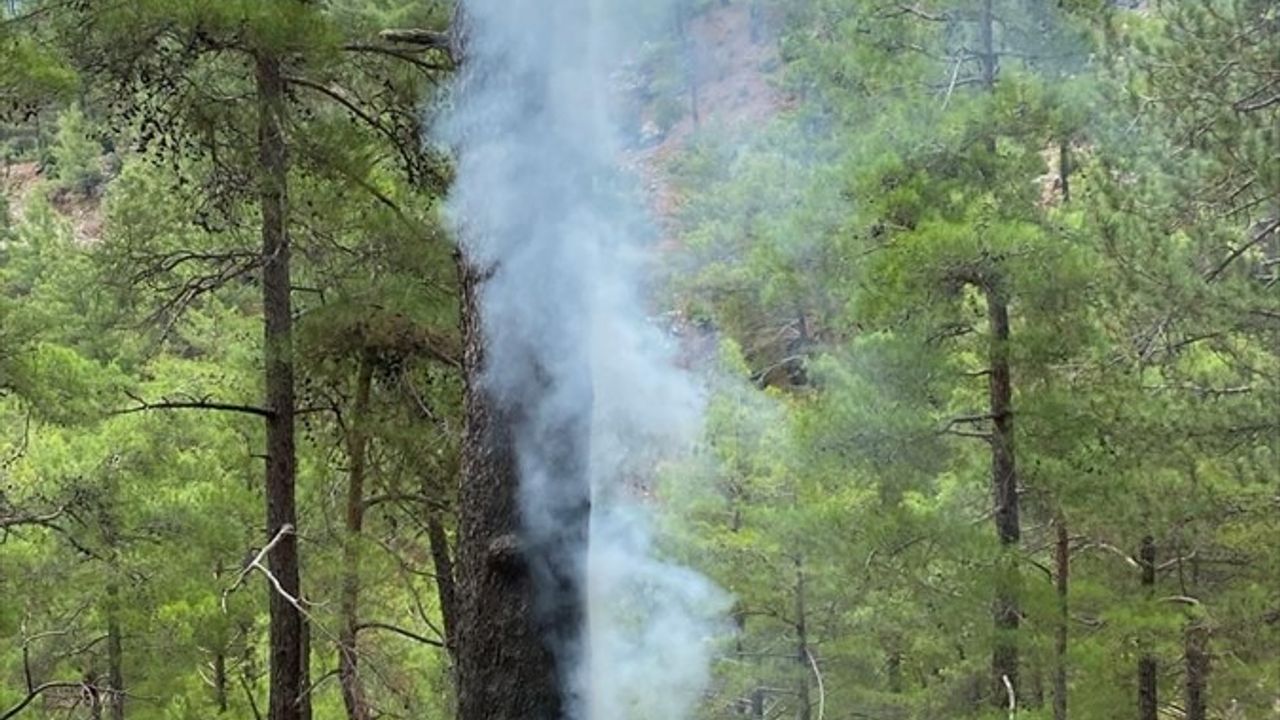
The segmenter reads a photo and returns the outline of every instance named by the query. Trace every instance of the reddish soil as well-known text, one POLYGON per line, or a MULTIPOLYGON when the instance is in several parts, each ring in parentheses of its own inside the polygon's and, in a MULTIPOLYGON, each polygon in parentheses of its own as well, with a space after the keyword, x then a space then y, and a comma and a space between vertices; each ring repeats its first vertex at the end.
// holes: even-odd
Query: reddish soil
MULTIPOLYGON (((102 237, 104 220, 102 213, 101 198, 96 195, 85 195, 68 191, 48 190, 50 203, 56 211, 70 223, 73 236, 78 245, 90 244, 100 241, 102 237)), ((0 167, 0 194, 8 199, 14 221, 21 221, 35 192, 44 192, 43 177, 36 163, 27 162, 0 167)))
POLYGON ((730 132, 764 125, 789 104, 789 100, 772 82, 772 71, 781 64, 776 44, 765 32, 761 38, 753 38, 751 13, 747 4, 739 2, 724 6, 715 6, 692 21, 689 30, 693 45, 691 54, 696 67, 694 74, 698 88, 697 116, 695 121, 691 96, 685 116, 669 129, 660 142, 635 154, 633 158, 648 186, 650 204, 660 225, 669 231, 683 201, 670 180, 667 169, 672 159, 685 149, 698 131, 708 127, 730 132))

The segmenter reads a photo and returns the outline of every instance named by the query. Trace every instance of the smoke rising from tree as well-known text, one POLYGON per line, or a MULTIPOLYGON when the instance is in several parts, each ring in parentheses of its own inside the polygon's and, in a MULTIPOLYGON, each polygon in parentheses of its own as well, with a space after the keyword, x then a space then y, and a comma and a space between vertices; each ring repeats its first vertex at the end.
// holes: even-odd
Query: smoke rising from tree
POLYGON ((466 4, 466 62, 437 137, 457 149, 458 164, 450 211, 469 258, 488 274, 481 290, 481 311, 487 340, 485 384, 513 427, 519 467, 523 536, 519 541, 539 589, 538 609, 565 687, 566 718, 687 718, 709 679, 712 644, 725 599, 711 583, 693 571, 665 561, 656 550, 647 507, 635 498, 663 458, 685 450, 701 431, 701 393, 692 378, 674 366, 672 344, 647 316, 643 290, 647 256, 642 205, 625 191, 619 135, 610 112, 611 72, 622 60, 622 50, 639 42, 632 8, 584 0, 469 0, 466 4), (590 512, 589 544, 583 519, 590 512))

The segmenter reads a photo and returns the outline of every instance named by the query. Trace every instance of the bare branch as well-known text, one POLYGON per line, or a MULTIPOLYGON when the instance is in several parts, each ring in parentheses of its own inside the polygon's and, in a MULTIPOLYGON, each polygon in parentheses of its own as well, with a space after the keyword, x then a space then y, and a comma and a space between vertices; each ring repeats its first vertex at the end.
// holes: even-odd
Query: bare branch
POLYGON ((388 29, 380 32, 379 37, 388 42, 417 46, 426 49, 440 50, 451 54, 452 45, 450 35, 447 33, 422 29, 388 29))
POLYGON ((138 407, 115 411, 111 415, 124 415, 155 410, 179 410, 190 409, 222 411, 244 413, 266 418, 272 418, 274 413, 268 409, 253 406, 215 402, 207 400, 198 400, 176 401, 164 400, 155 403, 147 401, 131 393, 126 393, 130 398, 139 403, 138 407))
POLYGON ((17 715, 42 694, 47 691, 60 688, 80 688, 97 692, 95 688, 80 682, 54 681, 44 683, 33 688, 29 691, 26 697, 0 715, 0 720, 9 720, 17 715))
POLYGON ((384 630, 416 641, 420 643, 444 649, 445 645, 442 641, 426 637, 398 627, 385 623, 370 622, 357 625, 356 632, 375 629, 384 630))

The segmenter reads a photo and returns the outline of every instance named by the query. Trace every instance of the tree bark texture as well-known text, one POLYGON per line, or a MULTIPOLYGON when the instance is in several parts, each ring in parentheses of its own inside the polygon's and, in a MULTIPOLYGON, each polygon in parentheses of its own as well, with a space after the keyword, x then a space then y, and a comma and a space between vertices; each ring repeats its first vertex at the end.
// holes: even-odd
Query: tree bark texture
POLYGON ((340 608, 342 623, 339 636, 338 660, 339 674, 343 702, 349 720, 369 720, 370 714, 359 673, 358 644, 360 578, 359 574, 360 556, 365 510, 365 481, 368 438, 367 429, 373 374, 373 359, 366 355, 361 357, 356 380, 356 388, 352 415, 347 433, 347 452, 349 465, 343 555, 343 575, 340 608))
POLYGON ((268 584, 269 600, 270 689, 269 720, 302 720, 303 670, 303 617, 293 602, 300 597, 300 577, 296 528, 295 485, 296 468, 294 372, 293 368, 290 247, 287 226, 287 173, 284 123, 285 107, 285 87, 279 59, 267 50, 257 54, 255 72, 258 104, 259 194, 261 217, 266 409, 270 412, 266 422, 266 475, 265 480, 267 540, 278 539, 268 556, 268 568, 288 598, 268 584))
POLYGON ((1065 518, 1059 513, 1056 523, 1057 535, 1055 553, 1055 582, 1058 605, 1058 613, 1054 651, 1055 660, 1053 720, 1068 720, 1068 662, 1067 657, 1069 638, 1069 600, 1070 546, 1068 528, 1065 518))
POLYGON ((123 640, 120 622, 120 596, 119 587, 114 579, 107 585, 107 610, 106 614, 108 654, 108 687, 107 702, 110 709, 111 720, 125 720, 125 689, 123 669, 123 640))
POLYGON ((812 720, 812 703, 810 689, 810 655, 807 610, 807 588, 803 559, 797 558, 795 562, 796 577, 795 594, 795 625, 797 642, 796 657, 798 668, 798 678, 796 688, 799 703, 798 707, 797 720, 812 720))
POLYGON ((1010 687, 1016 701, 1019 688, 1019 652, 1017 635, 1020 624, 1020 576, 1017 553, 1021 537, 1017 472, 1014 439, 1013 393, 1009 353, 1011 331, 1008 305, 999 278, 988 278, 985 290, 987 302, 990 339, 989 409, 993 424, 991 439, 994 520, 1000 547, 1000 555, 997 561, 993 610, 994 638, 992 658, 992 702, 994 706, 1007 709, 1010 704, 1010 687))
POLYGON ((536 617, 534 583, 520 546, 519 478, 511 409, 504 407, 484 388, 485 344, 479 300, 482 272, 462 261, 460 270, 463 299, 464 371, 466 379, 465 420, 459 500, 459 537, 457 559, 457 671, 459 720, 561 720, 560 684, 550 648, 544 643, 536 617))
MULTIPOLYGON (((1149 639, 1142 638, 1142 653, 1138 662, 1138 700, 1139 720, 1158 720, 1158 661, 1151 652, 1149 639)), ((1156 578, 1156 549, 1154 540, 1150 535, 1143 539, 1139 555, 1140 567, 1142 575, 1141 582, 1144 592, 1144 597, 1149 601, 1153 598, 1156 578)))
POLYGON ((1210 665, 1209 639, 1210 633, 1208 626, 1202 621, 1192 620, 1185 630, 1185 720, 1207 720, 1207 688, 1210 665))
MULTIPOLYGON (((460 268, 465 391, 456 583, 456 666, 460 720, 562 720, 582 710, 581 678, 574 677, 585 641, 585 566, 591 503, 588 463, 592 403, 586 345, 575 338, 586 326, 572 272, 554 264, 544 268, 552 277, 529 277, 529 267, 485 257, 481 248, 509 248, 513 243, 557 253, 563 241, 559 223, 572 216, 582 193, 592 191, 592 177, 574 168, 584 139, 563 131, 574 127, 581 108, 565 107, 562 83, 546 60, 494 46, 511 20, 488 7, 484 18, 468 16, 463 3, 454 21, 454 53, 464 68, 457 99, 469 123, 458 148, 463 168, 471 151, 498 165, 497 174, 525 172, 529 164, 547 157, 564 159, 567 171, 546 177, 530 197, 503 199, 508 209, 495 224, 473 223, 462 217, 460 268), (514 323, 527 316, 508 308, 485 315, 486 297, 500 287, 508 293, 527 282, 553 288, 523 297, 554 338, 526 343, 514 323), (536 154, 510 143, 532 125, 548 129, 536 154), (545 356, 552 341, 557 346, 554 360, 545 356), (469 40, 486 52, 469 53, 469 40)), ((571 57, 577 48, 586 51, 586 38, 564 33, 563 21, 589 15, 586 0, 577 8, 556 4, 534 29, 551 33, 557 56, 571 57)), ((484 204, 471 204, 463 212, 486 213, 484 204)), ((524 193, 518 185, 496 191, 524 193)))

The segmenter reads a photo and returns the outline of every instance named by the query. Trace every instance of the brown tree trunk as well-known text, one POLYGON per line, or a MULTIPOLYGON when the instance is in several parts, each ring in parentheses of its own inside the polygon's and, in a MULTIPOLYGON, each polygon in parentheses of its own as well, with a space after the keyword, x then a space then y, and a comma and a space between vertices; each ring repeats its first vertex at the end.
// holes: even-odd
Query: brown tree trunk
MULTIPOLYGON (((1142 638, 1143 651, 1138 662, 1138 698, 1139 720, 1158 720, 1158 666, 1156 658, 1151 654, 1149 638, 1142 638)), ((1154 540, 1150 535, 1143 539, 1139 557, 1142 575, 1142 584, 1145 596, 1149 601, 1154 595, 1156 572, 1156 549, 1154 540)))
POLYGON ((1186 720, 1207 720, 1207 683, 1210 670, 1209 629, 1202 621, 1192 620, 1185 632, 1185 688, 1186 720))
POLYGON ((463 300, 464 372, 466 378, 457 560, 457 662, 458 720, 560 720, 562 715, 561 685, 551 650, 543 640, 535 609, 535 587, 521 541, 518 477, 513 425, 516 408, 503 407, 484 387, 485 345, 479 298, 483 273, 462 260, 460 269, 463 300))
MULTIPOLYGON (((298 703, 301 720, 312 720, 313 714, 313 702, 311 674, 311 649, 312 627, 310 618, 304 615, 302 619, 302 627, 300 652, 301 656, 299 685, 301 689, 298 703)), ((300 596, 302 605, 306 606, 305 596, 300 596)))
POLYGON ((268 584, 269 600, 270 687, 269 720, 302 720, 303 668, 302 614, 293 602, 300 597, 300 577, 296 531, 295 485, 295 411, 292 332, 290 249, 287 227, 287 176, 284 126, 285 87, 278 58, 266 51, 257 55, 255 72, 258 104, 262 262, 266 407, 270 413, 266 423, 267 458, 265 479, 267 539, 275 543, 268 555, 268 568, 286 597, 268 584))
POLYGON ((227 684, 228 680, 225 650, 220 647, 215 653, 213 660, 214 686, 214 700, 219 714, 225 714, 228 709, 228 699, 227 684))
POLYGON ((1011 369, 1009 356, 1010 324, 1007 301, 1002 291, 1000 278, 989 278, 985 289, 990 330, 989 377, 990 411, 994 429, 991 436, 994 519, 1000 546, 1000 556, 997 561, 993 609, 994 641, 992 659, 992 702, 994 706, 1007 709, 1019 696, 1019 652, 1017 635, 1020 624, 1020 575, 1017 553, 1021 535, 1019 512, 1018 479, 1015 459, 1011 369))
POLYGON ((365 699, 358 668, 359 595, 360 591, 359 564, 365 508, 365 475, 367 448, 367 424, 373 374, 373 359, 367 355, 361 357, 356 382, 356 389, 352 415, 347 435, 347 451, 349 464, 343 556, 343 575, 340 608, 342 623, 339 633, 338 664, 342 696, 348 720, 369 720, 370 714, 365 699))
POLYGON ((1069 596, 1070 550, 1068 528, 1064 516, 1060 513, 1057 518, 1057 539, 1055 553, 1056 566, 1055 581, 1058 604, 1058 613, 1054 651, 1055 659, 1053 720, 1068 720, 1068 663, 1067 658, 1069 635, 1069 596))
MULTIPOLYGON (((123 642, 119 616, 120 604, 119 586, 113 578, 106 588, 108 606, 106 614, 108 663, 108 691, 106 701, 110 709, 111 720, 125 720, 125 689, 123 671, 123 642)), ((117 572, 114 567, 112 573, 117 572)))
MULTIPOLYGON (((586 299, 571 297, 577 277, 522 278, 537 284, 563 283, 559 291, 527 299, 542 304, 540 321, 564 352, 550 361, 532 344, 497 344, 497 340, 520 335, 509 315, 481 316, 489 282, 517 282, 498 273, 529 273, 523 265, 486 266, 464 249, 460 262, 465 389, 457 561, 456 636, 459 720, 559 720, 582 709, 581 678, 573 676, 585 647, 585 567, 591 504, 588 464, 592 402, 585 343, 573 337, 589 324, 574 314, 586 299), (537 522, 526 522, 521 499, 539 502, 537 522), (497 361, 504 392, 494 392, 489 364, 497 361), (523 482, 544 481, 546 493, 522 493, 523 482), (520 468, 532 468, 530 476, 522 477, 520 468)), ((507 100, 496 110, 486 104, 484 121, 469 125, 461 153, 495 143, 506 147, 532 123, 562 129, 581 116, 581 109, 564 106, 554 79, 537 63, 510 62, 491 42, 474 42, 487 52, 470 54, 467 36, 492 29, 468 21, 461 9, 455 19, 455 52, 465 67, 457 98, 461 106, 495 91, 507 100)), ((497 238, 470 236, 464 224, 461 247, 492 247, 514 242, 553 244, 559 241, 555 218, 571 216, 576 198, 593 191, 594 178, 571 167, 547 178, 557 184, 540 188, 537 202, 518 197, 508 205, 526 214, 503 216, 497 238)), ((560 2, 538 21, 538 31, 551 33, 560 53, 585 56, 589 51, 586 35, 565 33, 555 19, 589 15, 588 0, 574 0, 575 8, 560 2)), ((581 153, 582 138, 561 132, 547 138, 544 153, 570 161, 581 153)), ((543 161, 521 150, 503 157, 484 155, 489 161, 509 163, 505 172, 523 172, 523 163, 543 161)))
POLYGON ((1071 191, 1070 180, 1072 159, 1069 140, 1064 140, 1060 142, 1059 151, 1059 178, 1063 204, 1071 202, 1071 191))
POLYGON ((808 638, 807 607, 807 588, 803 560, 797 556, 795 560, 796 581, 795 590, 795 625, 797 636, 796 658, 798 666, 798 677, 796 689, 799 701, 797 720, 812 720, 812 703, 810 695, 810 676, 811 668, 808 638))
POLYGON ((427 510, 427 529, 443 625, 445 647, 452 658, 456 658, 457 595, 455 573, 452 552, 440 510, 430 506, 427 510))

